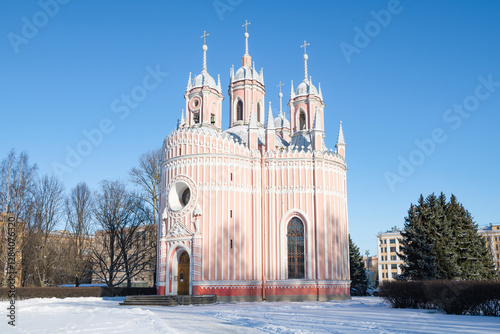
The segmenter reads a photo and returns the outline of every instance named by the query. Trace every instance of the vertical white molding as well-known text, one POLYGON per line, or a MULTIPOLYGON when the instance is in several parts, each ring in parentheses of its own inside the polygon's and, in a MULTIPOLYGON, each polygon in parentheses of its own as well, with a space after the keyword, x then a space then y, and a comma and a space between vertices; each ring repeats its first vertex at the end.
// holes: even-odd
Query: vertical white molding
POLYGON ((325 279, 328 280, 329 278, 329 263, 330 259, 328 255, 328 236, 327 221, 326 198, 325 184, 329 184, 325 181, 325 166, 323 161, 323 168, 321 168, 322 172, 323 190, 322 195, 323 199, 322 203, 323 207, 323 222, 324 228, 323 233, 324 251, 325 273, 325 279))

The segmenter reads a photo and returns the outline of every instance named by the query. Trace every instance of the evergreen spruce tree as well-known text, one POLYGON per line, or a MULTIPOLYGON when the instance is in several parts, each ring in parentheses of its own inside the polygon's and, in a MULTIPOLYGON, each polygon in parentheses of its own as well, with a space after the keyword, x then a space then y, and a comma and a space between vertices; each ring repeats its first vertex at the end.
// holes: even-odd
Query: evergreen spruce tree
POLYGON ((495 275, 494 266, 490 253, 487 248, 484 240, 477 232, 477 226, 474 222, 470 213, 459 203, 453 194, 446 208, 446 213, 454 227, 456 256, 456 259, 459 270, 456 276, 457 279, 471 280, 492 279, 495 275))
POLYGON ((422 214, 423 204, 423 196, 420 197, 418 207, 412 204, 405 219, 405 227, 402 233, 403 238, 401 244, 401 253, 397 255, 405 262, 401 266, 402 272, 401 279, 412 280, 428 280, 436 278, 436 257, 433 250, 433 246, 427 239, 427 233, 425 233, 424 215, 422 214))
POLYGON ((477 233, 477 228, 470 214, 456 199, 455 195, 451 195, 450 202, 446 202, 446 197, 442 192, 438 198, 433 193, 425 198, 421 195, 417 205, 411 205, 405 220, 405 227, 402 233, 403 237, 400 258, 405 262, 402 266, 403 273, 400 278, 411 280, 446 279, 490 279, 494 277, 494 267, 491 256, 486 247, 484 241, 477 233))
POLYGON ((359 249, 352 241, 352 240, 349 234, 349 249, 350 271, 351 287, 359 289, 363 291, 363 295, 366 290, 367 284, 367 278, 363 262, 360 253, 359 249))

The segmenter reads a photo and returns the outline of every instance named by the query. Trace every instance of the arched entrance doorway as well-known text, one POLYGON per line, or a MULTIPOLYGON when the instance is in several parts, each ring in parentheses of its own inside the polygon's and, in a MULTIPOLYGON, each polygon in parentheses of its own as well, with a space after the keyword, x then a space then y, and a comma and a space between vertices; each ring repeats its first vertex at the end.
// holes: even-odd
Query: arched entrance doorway
POLYGON ((178 286, 177 284, 178 290, 178 295, 189 295, 189 288, 190 266, 190 259, 188 254, 185 250, 179 255, 178 266, 178 286))

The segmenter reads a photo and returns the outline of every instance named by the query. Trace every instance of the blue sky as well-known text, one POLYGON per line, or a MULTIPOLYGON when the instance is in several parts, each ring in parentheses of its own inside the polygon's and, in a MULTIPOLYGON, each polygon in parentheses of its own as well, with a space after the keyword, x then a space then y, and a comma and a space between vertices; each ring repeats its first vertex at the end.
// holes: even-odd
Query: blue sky
MULTIPOLYGON (((257 68, 264 68, 267 101, 272 101, 275 114, 278 109, 278 83, 282 80, 285 102, 289 95, 291 79, 297 85, 303 78, 302 42, 308 41, 309 73, 314 83, 321 83, 325 104, 326 145, 332 149, 336 143, 338 124, 342 120, 347 145, 349 222, 352 239, 361 249, 376 253, 375 234, 395 226, 402 227, 409 204, 432 192, 454 193, 470 212, 480 226, 500 221, 497 209, 500 202, 499 154, 500 94, 500 3, 493 1, 323 1, 297 2, 233 0, 207 1, 97 1, 59 0, 28 1, 5 0, 0 3, 0 125, 0 157, 4 158, 11 148, 30 153, 31 161, 37 163, 41 174, 52 173, 54 164, 67 165, 68 149, 86 152, 62 177, 68 190, 82 180, 95 190, 102 179, 126 179, 141 153, 161 146, 163 139, 173 129, 185 103, 183 98, 189 72, 200 73, 202 65, 201 34, 208 31, 208 71, 215 78, 220 74, 223 87, 227 87, 231 65, 240 66, 244 51, 243 22, 249 20, 250 51, 257 68), (137 103, 116 111, 121 99, 143 85, 143 80, 151 71, 158 72, 156 82, 137 103), (80 144, 86 139, 84 131, 95 135, 91 147, 80 144)), ((227 128, 228 108, 227 95, 223 107, 223 123, 227 128)))

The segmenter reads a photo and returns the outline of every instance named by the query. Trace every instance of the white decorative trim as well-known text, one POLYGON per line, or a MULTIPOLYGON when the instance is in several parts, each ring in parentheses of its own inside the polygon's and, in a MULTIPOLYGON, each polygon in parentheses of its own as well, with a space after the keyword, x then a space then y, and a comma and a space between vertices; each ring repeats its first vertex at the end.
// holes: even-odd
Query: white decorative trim
POLYGON ((172 227, 170 229, 167 234, 167 238, 169 242, 173 239, 179 240, 181 236, 187 236, 191 237, 195 234, 191 231, 183 224, 179 221, 176 221, 172 227))
POLYGON ((300 219, 304 225, 304 232, 305 252, 304 257, 305 263, 304 263, 306 279, 312 279, 313 277, 312 265, 313 261, 312 256, 313 253, 312 248, 312 242, 311 238, 312 234, 312 225, 306 213, 298 209, 291 209, 283 215, 280 224, 280 245, 277 245, 281 251, 281 262, 278 269, 280 273, 280 277, 285 280, 287 276, 287 239, 286 235, 288 222, 293 218, 296 217, 300 219))
POLYGON ((191 212, 194 208, 197 202, 197 195, 198 193, 196 185, 192 179, 185 175, 179 174, 170 180, 165 193, 167 197, 166 200, 166 204, 167 211, 169 216, 175 218, 180 218, 186 215, 191 212), (185 207, 180 210, 176 211, 171 209, 168 200, 168 195, 171 189, 177 182, 183 182, 187 184, 189 188, 191 193, 189 203, 185 207))

